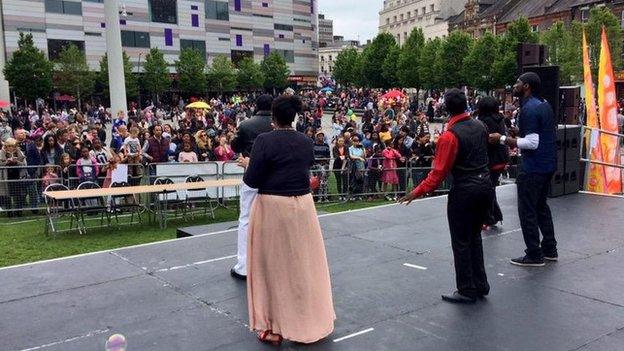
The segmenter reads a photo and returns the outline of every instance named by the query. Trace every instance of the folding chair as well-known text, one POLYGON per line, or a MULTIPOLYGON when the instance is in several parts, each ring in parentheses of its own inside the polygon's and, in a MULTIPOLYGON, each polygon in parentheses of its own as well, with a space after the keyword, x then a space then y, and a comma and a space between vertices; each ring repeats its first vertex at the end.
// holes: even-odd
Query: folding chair
MULTIPOLYGON (((156 199, 157 211, 160 216, 160 228, 162 229, 166 228, 167 218, 167 212, 170 205, 179 205, 175 207, 174 214, 177 218, 177 209, 183 202, 178 195, 178 192, 174 190, 169 191, 165 191, 157 193, 157 201, 156 199)), ((154 181, 154 185, 159 185, 174 184, 174 182, 169 178, 158 178, 154 181)))
MULTIPOLYGON (((84 218, 85 215, 100 214, 100 226, 104 226, 104 218, 106 217, 108 226, 110 223, 110 215, 108 211, 106 196, 96 196, 77 198, 76 200, 78 213, 80 217, 80 221, 82 225, 82 232, 80 233, 86 234, 86 226, 84 218)), ((89 181, 88 182, 84 182, 78 185, 77 190, 85 190, 89 189, 93 190, 102 188, 97 183, 89 181)))
MULTIPOLYGON (((110 208, 112 215, 114 215, 117 225, 119 225, 118 214, 126 212, 131 214, 130 223, 128 224, 132 224, 134 219, 134 214, 136 213, 139 223, 142 223, 142 219, 140 213, 141 207, 140 203, 136 194, 129 194, 125 195, 112 195, 110 198, 110 208)), ((111 188, 127 187, 130 185, 126 182, 115 182, 111 184, 111 188)))
MULTIPOLYGON (((44 200, 46 205, 46 223, 44 233, 47 236, 50 230, 55 237, 58 229, 56 228, 54 221, 66 215, 68 215, 70 219, 70 231, 73 227, 73 222, 75 218, 76 220, 77 229, 81 232, 81 229, 79 225, 79 221, 75 209, 74 199, 65 199, 57 200, 47 196, 44 196, 44 200)), ((69 190, 69 188, 62 184, 51 184, 44 189, 44 193, 48 192, 69 190)))
MULTIPOLYGON (((194 188, 187 189, 186 194, 186 203, 185 210, 188 210, 194 219, 193 205, 198 204, 203 202, 205 204, 204 209, 204 216, 206 216, 209 210, 213 219, 215 218, 213 203, 206 188, 202 187, 194 188)), ((204 180, 201 176, 190 176, 186 178, 185 183, 192 183, 203 182, 204 180)))

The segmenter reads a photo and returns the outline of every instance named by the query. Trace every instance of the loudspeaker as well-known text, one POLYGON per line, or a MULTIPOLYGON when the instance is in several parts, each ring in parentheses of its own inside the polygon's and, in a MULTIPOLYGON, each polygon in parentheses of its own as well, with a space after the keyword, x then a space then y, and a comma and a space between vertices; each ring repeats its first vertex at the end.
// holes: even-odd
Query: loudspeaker
POLYGON ((556 136, 557 165, 557 169, 551 181, 551 185, 549 197, 557 197, 578 192, 580 188, 581 170, 580 154, 581 140, 581 126, 577 125, 558 125, 556 136))
POLYGON ((535 66, 544 65, 546 61, 547 53, 548 52, 546 46, 537 44, 529 43, 519 43, 517 49, 517 61, 519 69, 525 66, 535 66))
POLYGON ((570 107, 562 106, 560 110, 560 111, 559 123, 562 123, 568 125, 579 125, 580 109, 578 106, 574 107, 570 107))
POLYGON ((580 107, 581 97, 581 86, 560 86, 560 102, 562 107, 580 107))
POLYGON ((559 66, 528 66, 526 67, 522 67, 522 73, 533 72, 539 76, 541 81, 541 91, 537 94, 549 102, 553 109, 555 118, 559 115, 560 98, 559 91, 559 66))

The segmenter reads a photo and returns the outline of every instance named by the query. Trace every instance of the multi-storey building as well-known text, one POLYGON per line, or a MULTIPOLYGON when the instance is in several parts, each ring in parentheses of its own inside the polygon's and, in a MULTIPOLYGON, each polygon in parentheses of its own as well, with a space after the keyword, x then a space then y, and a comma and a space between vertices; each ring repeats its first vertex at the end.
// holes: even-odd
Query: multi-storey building
POLYGON ((413 29, 418 27, 422 29, 426 39, 440 37, 444 37, 449 34, 448 23, 448 19, 456 15, 462 11, 467 0, 384 0, 384 7, 379 13, 380 22, 378 31, 391 33, 396 39, 399 44, 403 44, 413 29))
POLYGON ((329 77, 333 77, 333 70, 335 61, 338 55, 343 50, 347 48, 354 48, 361 52, 362 48, 357 40, 344 40, 344 37, 340 36, 334 36, 334 44, 330 46, 319 48, 319 76, 329 77))
POLYGON ((324 47, 331 46, 333 42, 333 20, 325 18, 325 15, 319 13, 318 17, 318 21, 319 43, 319 47, 324 47))
MULTIPOLYGON (((317 0, 121 0, 120 5, 120 24, 123 50, 129 55, 138 73, 142 70, 141 63, 150 48, 159 48, 164 54, 173 74, 175 71, 174 62, 183 48, 194 48, 204 52, 208 64, 216 55, 226 55, 236 62, 245 57, 253 57, 257 62, 273 51, 280 53, 289 65, 293 80, 299 82, 315 82, 318 74, 318 63, 317 0)), ((4 41, 7 59, 17 48, 19 32, 32 33, 36 46, 48 54, 50 59, 55 59, 62 48, 72 43, 85 52, 89 67, 99 70, 99 61, 106 52, 105 26, 103 0, 1 0, 1 14, 4 26, 0 30, 0 40, 4 41)))

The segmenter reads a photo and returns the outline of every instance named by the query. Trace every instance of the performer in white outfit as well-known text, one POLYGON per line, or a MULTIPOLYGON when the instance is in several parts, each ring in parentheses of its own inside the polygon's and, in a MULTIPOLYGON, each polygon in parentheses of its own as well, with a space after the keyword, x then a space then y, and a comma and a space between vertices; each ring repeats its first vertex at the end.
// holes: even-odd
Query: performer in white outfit
MULTIPOLYGON (((250 154, 255 140, 258 135, 273 130, 271 115, 271 107, 273 100, 272 96, 268 95, 261 95, 256 100, 256 114, 251 118, 242 122, 232 143, 232 147, 235 152, 242 154, 239 158, 239 166, 244 167, 248 164, 250 154)), ((232 277, 244 280, 247 274, 247 238, 250 210, 258 191, 243 183, 241 187, 240 196, 240 209, 237 247, 238 245, 237 263, 230 271, 232 277)))

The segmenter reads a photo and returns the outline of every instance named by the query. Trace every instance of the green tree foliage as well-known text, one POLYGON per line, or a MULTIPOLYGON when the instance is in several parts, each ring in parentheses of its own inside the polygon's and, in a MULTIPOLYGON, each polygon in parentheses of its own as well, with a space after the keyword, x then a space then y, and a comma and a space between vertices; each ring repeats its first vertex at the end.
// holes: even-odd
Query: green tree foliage
POLYGON ((441 73, 438 69, 440 68, 439 64, 435 64, 440 60, 440 50, 442 45, 442 41, 439 37, 432 40, 430 38, 425 44, 422 49, 418 63, 419 73, 423 88, 430 90, 439 89, 441 88, 440 79, 441 73))
POLYGON ((262 71, 264 72, 265 78, 264 86, 269 89, 278 90, 285 88, 288 83, 288 78, 290 74, 290 71, 283 57, 278 52, 272 52, 265 57, 261 64, 262 71))
POLYGON ((237 79, 237 75, 234 66, 230 60, 230 58, 224 55, 217 55, 214 59, 208 70, 207 78, 210 90, 215 90, 221 93, 233 91, 236 89, 237 79))
POLYGON ((179 59, 174 62, 178 73, 179 85, 180 89, 185 93, 191 95, 200 95, 205 93, 207 85, 206 74, 206 65, 204 55, 199 50, 187 48, 182 50, 179 56, 179 59))
MULTIPOLYGON (((132 98, 137 97, 139 92, 138 87, 137 78, 133 71, 133 66, 128 55, 123 51, 124 76, 125 80, 126 93, 127 97, 132 98)), ((108 59, 106 53, 100 61, 100 70, 97 76, 97 82, 102 86, 103 92, 105 96, 109 96, 109 87, 108 64, 108 59)))
POLYGON ((420 76, 419 67, 420 54, 425 44, 425 39, 424 34, 421 28, 414 28, 401 49, 397 65, 397 73, 400 85, 400 86, 420 89, 422 86, 422 81, 420 76))
POLYGON ((440 66, 440 72, 444 74, 442 76, 444 87, 460 87, 466 83, 466 78, 464 77, 462 68, 464 59, 470 51, 473 43, 473 40, 471 36, 465 33, 458 31, 453 31, 442 44, 440 50, 440 56, 437 62, 440 66))
POLYGON ((56 71, 55 75, 56 81, 56 86, 60 92, 75 96, 78 100, 79 107, 81 107, 82 98, 88 96, 93 92, 95 83, 94 79, 95 75, 91 72, 87 63, 85 54, 77 46, 70 44, 59 53, 59 58, 55 61, 56 67, 56 71))
POLYGON ((18 50, 14 52, 11 58, 6 64, 4 68, 4 73, 6 78, 14 90, 17 96, 29 100, 33 100, 39 97, 46 97, 52 92, 53 86, 53 64, 48 60, 43 52, 34 46, 32 34, 28 34, 20 33, 18 44, 18 50))
POLYGON ((559 21, 552 25, 548 31, 544 32, 541 38, 541 42, 548 47, 548 56, 547 60, 549 64, 560 66, 560 80, 562 84, 569 84, 578 83, 583 80, 582 69, 582 24, 578 22, 573 22, 570 26, 566 26, 563 22, 559 21))
POLYGON ((586 29, 588 44, 590 48, 590 59, 594 75, 597 75, 599 63, 599 58, 601 47, 601 34, 602 26, 605 27, 611 53, 613 67, 616 71, 622 69, 622 61, 621 57, 622 51, 622 31, 619 20, 606 6, 601 7, 594 7, 590 10, 589 19, 586 25, 586 29))
POLYGON ((147 91, 156 96, 156 101, 158 101, 158 96, 169 88, 171 84, 171 82, 168 65, 164 58, 163 53, 157 48, 152 48, 146 57, 143 67, 144 71, 143 76, 143 84, 147 91))
POLYGON ((383 75, 383 65, 387 55, 390 53, 391 49, 397 45, 393 36, 388 33, 381 33, 373 40, 371 44, 367 46, 362 54, 362 62, 361 60, 363 78, 366 82, 366 85, 373 88, 387 88, 391 86, 391 82, 387 82, 383 75))
POLYGON ((265 77, 260 64, 254 62, 253 58, 245 58, 238 63, 238 70, 236 79, 239 89, 250 91, 254 90, 258 90, 262 88, 264 84, 265 77))
POLYGON ((392 46, 387 54, 382 66, 382 75, 384 79, 385 88, 398 87, 400 84, 398 72, 398 63, 401 53, 401 48, 398 45, 392 46))
POLYGON ((493 74, 493 66, 496 59, 497 51, 497 40, 491 33, 487 33, 477 40, 472 47, 469 53, 465 58, 463 64, 463 74, 468 85, 483 91, 489 92, 496 87, 493 74))
POLYGON ((336 81, 340 84, 346 86, 357 84, 359 77, 358 67, 359 53, 355 48, 346 48, 339 53, 334 61, 333 76, 336 81))

